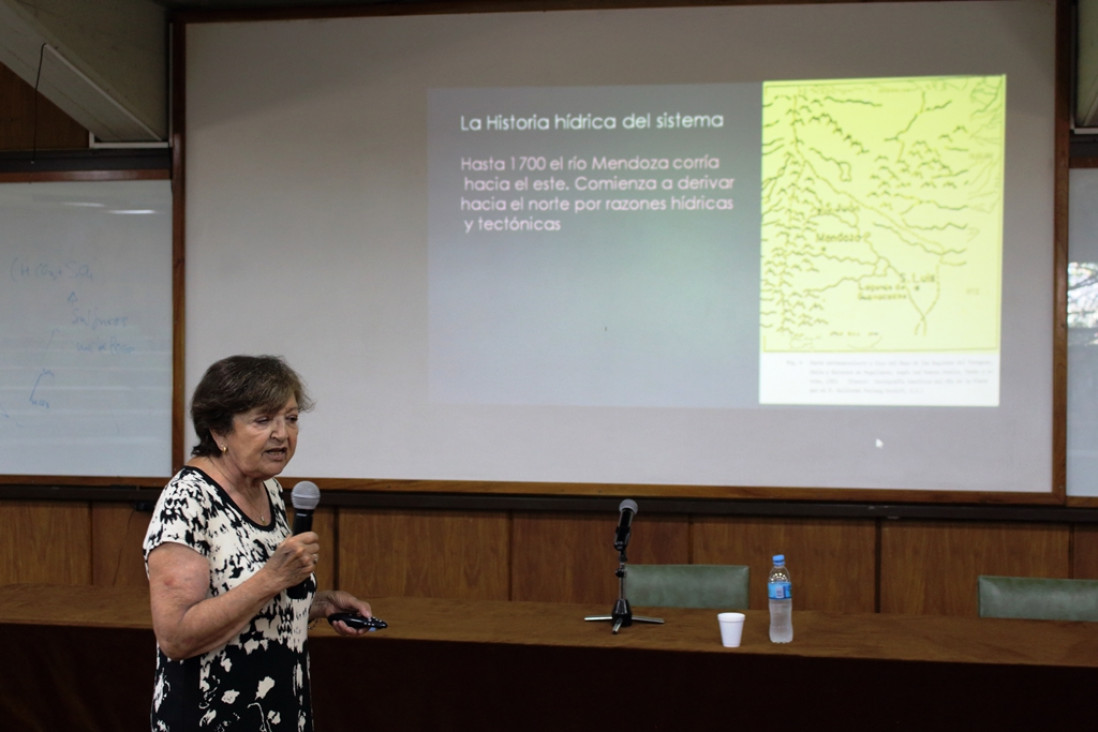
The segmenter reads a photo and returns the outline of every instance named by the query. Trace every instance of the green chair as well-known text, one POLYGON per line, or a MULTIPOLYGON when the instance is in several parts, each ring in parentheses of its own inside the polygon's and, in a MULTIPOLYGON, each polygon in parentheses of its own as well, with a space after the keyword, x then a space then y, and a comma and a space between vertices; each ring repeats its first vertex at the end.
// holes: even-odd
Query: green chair
POLYGON ((1098 621, 1098 580, 993 576, 981 575, 978 579, 979 617, 1083 621, 1098 621))
POLYGON ((633 564, 626 566, 625 585, 626 596, 632 605, 643 607, 670 607, 707 608, 727 610, 744 609, 748 608, 749 590, 749 567, 742 565, 702 565, 672 564, 654 565, 633 564))

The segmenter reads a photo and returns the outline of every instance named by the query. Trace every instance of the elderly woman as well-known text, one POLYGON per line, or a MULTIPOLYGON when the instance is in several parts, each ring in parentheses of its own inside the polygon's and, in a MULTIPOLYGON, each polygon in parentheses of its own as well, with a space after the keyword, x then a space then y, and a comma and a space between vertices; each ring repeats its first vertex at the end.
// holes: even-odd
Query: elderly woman
MULTIPOLYGON (((370 617, 370 605, 343 591, 317 592, 313 573, 319 558, 318 535, 310 531, 291 536, 279 482, 275 478, 293 457, 297 442, 299 413, 311 407, 299 376, 278 357, 232 356, 210 366, 193 395, 191 415, 199 440, 190 461, 172 478, 158 501, 144 543, 158 656, 151 721, 153 730, 312 730, 307 640, 309 622, 344 610, 370 617)), ((363 633, 338 620, 332 626, 345 636, 363 633)))

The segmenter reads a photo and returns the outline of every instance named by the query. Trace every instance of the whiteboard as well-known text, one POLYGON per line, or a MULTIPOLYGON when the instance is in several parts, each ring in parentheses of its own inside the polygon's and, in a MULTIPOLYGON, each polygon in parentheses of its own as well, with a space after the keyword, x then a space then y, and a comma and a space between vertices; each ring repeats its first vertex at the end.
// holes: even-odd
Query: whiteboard
MULTIPOLYGON (((186 28, 188 326, 185 377, 189 394, 209 363, 235 352, 283 354, 311 386, 317 409, 306 416, 291 473, 316 477, 631 485, 697 486, 1048 494, 1053 488, 1053 380, 1054 4, 1021 0, 1002 2, 840 3, 195 23, 186 28), (983 278, 949 290, 955 304, 972 293, 980 311, 957 309, 937 327, 965 338, 978 323, 982 341, 961 340, 923 360, 912 359, 922 328, 884 358, 849 358, 842 330, 809 359, 764 352, 759 261, 760 198, 761 112, 769 88, 832 105, 845 81, 867 84, 939 110, 1006 98, 998 196, 985 223, 998 236, 983 278), (691 186, 686 180, 634 169, 663 159, 692 166, 691 179, 718 189, 689 188, 661 198, 670 210, 734 201, 734 208, 671 217, 655 210, 592 215, 575 209, 516 212, 540 182, 539 204, 554 207, 551 195, 606 185, 587 200, 641 205, 659 196, 619 191, 638 177, 691 186), (961 388, 903 400, 862 389, 862 402, 848 397, 872 371, 877 393, 891 390, 889 379, 962 388, 972 378, 985 388, 977 394, 961 388), (812 392, 816 372, 841 388, 829 404, 812 392), (954 104, 934 95, 963 76, 954 104), (736 156, 740 141, 756 138, 753 155, 736 156)), ((854 213, 828 202, 813 214, 876 236, 896 221, 891 215, 854 213)), ((912 242, 961 230, 942 217, 909 229, 912 242)), ((840 185, 851 168, 838 156, 818 169, 840 185)), ((882 129, 875 123, 842 140, 852 148, 882 129)), ((848 231, 819 229, 829 245, 848 243, 848 231)), ((868 283, 884 309, 892 284, 868 283)), ((975 143, 979 128, 964 122, 956 130, 975 143)), ((903 195, 893 195, 890 211, 902 214, 903 195)), ((883 182, 865 193, 896 193, 883 182)), ((863 332, 853 347, 873 348, 863 332)), ((781 205, 794 198, 765 193, 781 205)))
POLYGON ((172 336, 172 246, 170 181, 127 181, 11 183, 0 185, 0 324, 0 473, 7 475, 108 476, 153 477, 171 474, 172 336))

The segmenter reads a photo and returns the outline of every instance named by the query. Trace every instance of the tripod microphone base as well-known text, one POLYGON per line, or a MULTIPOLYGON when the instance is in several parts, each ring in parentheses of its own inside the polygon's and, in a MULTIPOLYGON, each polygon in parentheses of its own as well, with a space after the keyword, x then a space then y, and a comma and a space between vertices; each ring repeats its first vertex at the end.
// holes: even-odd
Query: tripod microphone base
POLYGON ((621 598, 616 602, 613 612, 609 615, 590 616, 585 617, 585 621, 612 621, 612 633, 617 634, 620 628, 630 626, 634 622, 639 622, 657 624, 664 624, 664 619, 646 616, 633 615, 627 599, 621 598))

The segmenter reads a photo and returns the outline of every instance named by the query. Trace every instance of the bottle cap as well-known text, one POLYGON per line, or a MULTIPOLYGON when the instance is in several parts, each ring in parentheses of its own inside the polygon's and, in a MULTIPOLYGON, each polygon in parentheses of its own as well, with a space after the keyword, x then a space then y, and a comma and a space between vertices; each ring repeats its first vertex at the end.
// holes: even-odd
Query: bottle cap
POLYGON ((783 554, 773 555, 773 560, 774 564, 780 566, 784 565, 785 558, 783 554))

